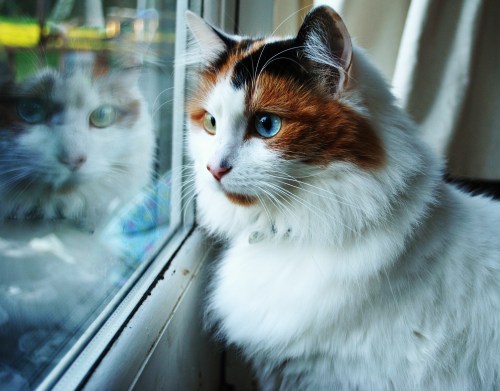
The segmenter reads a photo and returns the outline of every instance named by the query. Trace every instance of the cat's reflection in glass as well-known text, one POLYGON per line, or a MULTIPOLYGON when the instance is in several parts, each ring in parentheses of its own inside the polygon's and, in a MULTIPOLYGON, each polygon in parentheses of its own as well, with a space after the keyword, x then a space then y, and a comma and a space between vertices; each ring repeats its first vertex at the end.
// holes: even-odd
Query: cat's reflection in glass
MULTIPOLYGON (((78 338, 82 331, 116 293, 137 267, 123 256, 122 242, 128 240, 120 222, 111 239, 107 229, 125 207, 130 209, 137 195, 152 187, 152 175, 155 150, 155 136, 151 111, 140 87, 143 70, 138 60, 120 54, 116 49, 112 54, 101 52, 60 52, 56 66, 36 66, 26 61, 16 70, 16 62, 4 62, 0 79, 0 389, 19 388, 33 382, 40 369, 48 366, 78 338)), ((138 246, 136 263, 140 263, 144 256, 143 246, 138 246)), ((38 62, 43 53, 34 57, 38 62)))
POLYGON ((77 53, 65 53, 60 69, 45 67, 19 81, 12 77, 1 85, 0 115, 0 215, 2 219, 30 220, 35 219, 70 219, 92 227, 118 205, 128 200, 149 182, 152 165, 154 142, 153 125, 149 110, 138 86, 140 70, 128 62, 119 66, 111 66, 109 59, 102 55, 91 56, 77 53))

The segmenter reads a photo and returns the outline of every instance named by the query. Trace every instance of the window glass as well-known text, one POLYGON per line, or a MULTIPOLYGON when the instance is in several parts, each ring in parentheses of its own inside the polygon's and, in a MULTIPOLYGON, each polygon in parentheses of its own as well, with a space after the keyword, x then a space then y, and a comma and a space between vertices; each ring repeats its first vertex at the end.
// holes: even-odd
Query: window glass
POLYGON ((175 0, 170 0, 40 0, 36 1, 0 1, 0 390, 32 390, 97 318, 111 311, 144 270, 173 231, 170 203, 172 196, 171 178, 173 61, 175 37, 175 0))

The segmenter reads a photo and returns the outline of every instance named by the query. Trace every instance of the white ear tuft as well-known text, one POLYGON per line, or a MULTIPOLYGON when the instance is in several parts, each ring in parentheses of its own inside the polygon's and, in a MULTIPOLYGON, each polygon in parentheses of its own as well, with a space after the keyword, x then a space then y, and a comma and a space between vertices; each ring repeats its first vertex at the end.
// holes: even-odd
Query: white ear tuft
MULTIPOLYGON (((201 62, 207 64, 214 60, 227 49, 223 34, 210 25, 197 15, 190 11, 186 11, 186 21, 194 39, 194 45, 198 47, 194 51, 191 43, 191 56, 201 55, 201 62)), ((192 62, 200 62, 200 58, 199 58, 192 62)))

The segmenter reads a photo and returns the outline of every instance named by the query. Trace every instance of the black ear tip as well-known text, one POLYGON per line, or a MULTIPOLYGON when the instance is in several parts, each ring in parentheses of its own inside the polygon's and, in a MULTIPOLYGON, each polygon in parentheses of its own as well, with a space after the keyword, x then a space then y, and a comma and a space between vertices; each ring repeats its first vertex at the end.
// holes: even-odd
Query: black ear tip
POLYGON ((322 5, 314 8, 307 14, 297 36, 301 40, 306 39, 306 35, 312 30, 319 30, 324 31, 329 29, 332 24, 339 24, 343 25, 343 21, 337 12, 332 8, 326 5, 322 5))
POLYGON ((320 5, 318 6, 313 8, 310 12, 311 13, 331 13, 331 12, 335 13, 335 12, 332 7, 325 5, 320 5))
POLYGON ((304 47, 306 58, 315 63, 317 68, 327 72, 338 75, 337 79, 331 83, 338 85, 342 83, 345 75, 347 75, 352 59, 352 44, 349 33, 340 16, 330 6, 320 6, 312 9, 307 15, 296 37, 299 44, 304 47))
POLYGON ((329 6, 325 5, 319 5, 321 6, 314 7, 306 16, 306 20, 310 18, 329 18, 327 19, 336 18, 341 18, 338 14, 334 9, 329 6))

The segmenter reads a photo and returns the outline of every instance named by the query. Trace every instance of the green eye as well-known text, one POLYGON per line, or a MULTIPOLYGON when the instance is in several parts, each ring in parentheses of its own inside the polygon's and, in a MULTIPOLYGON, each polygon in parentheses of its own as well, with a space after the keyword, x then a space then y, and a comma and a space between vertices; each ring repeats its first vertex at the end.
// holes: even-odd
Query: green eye
POLYGON ((47 118, 47 110, 45 106, 41 100, 34 98, 27 98, 19 101, 17 105, 17 113, 20 118, 25 122, 31 124, 35 124, 39 123, 43 121, 47 118))
POLYGON ((261 136, 265 138, 269 138, 275 136, 280 130, 282 125, 282 121, 280 117, 276 115, 267 113, 265 113, 256 115, 255 120, 255 126, 257 131, 261 136))
POLYGON ((205 129, 209 134, 214 135, 216 132, 216 121, 215 119, 210 113, 206 112, 203 118, 203 125, 205 129))
POLYGON ((107 127, 111 125, 116 121, 117 115, 117 110, 113 106, 109 105, 102 105, 93 111, 90 115, 90 124, 97 128, 103 128, 107 127))

